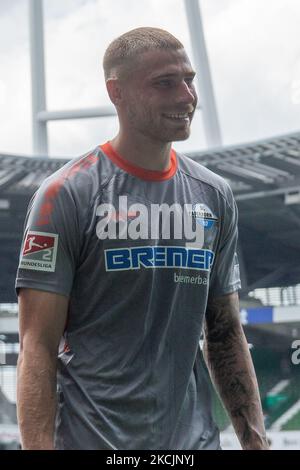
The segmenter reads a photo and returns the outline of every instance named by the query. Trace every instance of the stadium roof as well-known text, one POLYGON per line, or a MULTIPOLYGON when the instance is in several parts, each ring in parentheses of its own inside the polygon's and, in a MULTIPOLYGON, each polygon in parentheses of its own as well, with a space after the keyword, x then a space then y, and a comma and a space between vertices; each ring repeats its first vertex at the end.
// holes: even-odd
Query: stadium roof
POLYGON ((239 230, 240 238, 239 253, 240 263, 243 279, 243 292, 254 290, 256 288, 294 285, 300 282, 300 151, 300 132, 251 143, 219 149, 209 152, 201 152, 191 155, 196 160, 228 180, 234 192, 239 210, 239 230))
MULTIPOLYGON (((239 210, 239 231, 240 235, 239 254, 243 285, 242 295, 258 287, 271 287, 292 285, 300 283, 300 132, 256 142, 189 154, 194 159, 227 179, 233 189, 239 210)), ((67 159, 40 158, 36 157, 32 158, 12 155, 0 155, 0 282, 0 302, 15 301, 14 280, 17 264, 23 224, 29 199, 45 178, 66 163, 67 159)))

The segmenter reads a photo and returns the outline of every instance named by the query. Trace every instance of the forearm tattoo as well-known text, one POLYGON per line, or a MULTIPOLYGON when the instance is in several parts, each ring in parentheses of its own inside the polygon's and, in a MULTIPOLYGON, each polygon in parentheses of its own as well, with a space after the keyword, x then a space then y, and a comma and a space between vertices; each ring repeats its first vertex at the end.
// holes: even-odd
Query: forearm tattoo
POLYGON ((239 318, 239 304, 237 294, 230 294, 217 299, 211 300, 208 304, 204 329, 205 335, 204 354, 211 377, 225 405, 244 448, 253 443, 253 435, 257 439, 265 440, 265 434, 257 381, 246 339, 239 318))

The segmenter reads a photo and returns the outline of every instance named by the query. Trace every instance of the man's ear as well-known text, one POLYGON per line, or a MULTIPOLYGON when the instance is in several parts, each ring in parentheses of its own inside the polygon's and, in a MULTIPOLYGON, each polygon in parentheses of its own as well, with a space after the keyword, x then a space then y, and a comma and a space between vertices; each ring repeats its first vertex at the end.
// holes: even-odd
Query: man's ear
POLYGON ((118 106, 122 98, 122 93, 120 81, 116 78, 110 78, 106 81, 106 85, 109 97, 112 102, 115 106, 118 106))

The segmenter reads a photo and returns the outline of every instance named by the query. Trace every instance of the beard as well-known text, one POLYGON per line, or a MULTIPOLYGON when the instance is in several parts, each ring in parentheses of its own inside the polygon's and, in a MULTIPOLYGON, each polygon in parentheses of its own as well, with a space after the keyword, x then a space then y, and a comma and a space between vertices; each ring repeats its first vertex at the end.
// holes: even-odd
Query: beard
POLYGON ((183 141, 188 139, 190 135, 190 130, 191 120, 189 124, 173 121, 175 122, 170 122, 169 118, 164 117, 163 113, 155 115, 149 109, 148 111, 144 108, 142 114, 140 111, 141 107, 139 104, 138 111, 135 107, 129 106, 127 112, 128 120, 132 129, 136 132, 152 140, 160 142, 164 144, 176 141, 183 141))

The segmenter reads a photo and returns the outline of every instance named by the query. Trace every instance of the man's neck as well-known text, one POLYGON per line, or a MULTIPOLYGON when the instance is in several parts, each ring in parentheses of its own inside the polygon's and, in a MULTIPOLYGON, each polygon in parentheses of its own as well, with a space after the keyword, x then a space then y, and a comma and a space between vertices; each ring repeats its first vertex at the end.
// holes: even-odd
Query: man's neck
POLYGON ((164 171, 169 169, 170 165, 170 159, 171 143, 167 143, 155 142, 149 139, 129 138, 123 138, 121 134, 118 134, 110 143, 116 152, 123 158, 133 165, 152 171, 164 171))

